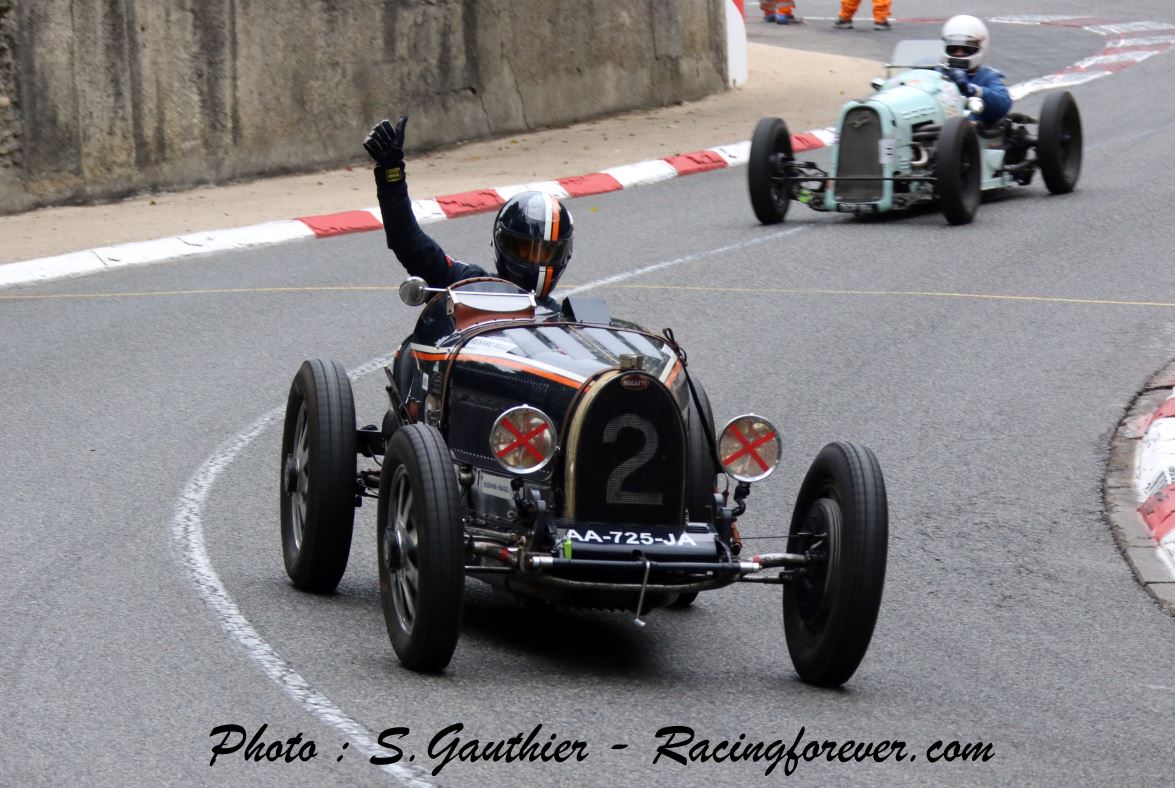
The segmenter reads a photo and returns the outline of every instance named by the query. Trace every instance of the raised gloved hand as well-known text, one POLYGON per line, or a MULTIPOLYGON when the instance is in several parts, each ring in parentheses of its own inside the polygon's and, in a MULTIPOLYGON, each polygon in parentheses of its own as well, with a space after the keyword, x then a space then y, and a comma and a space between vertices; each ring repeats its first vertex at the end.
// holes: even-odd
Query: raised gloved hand
POLYGON ((378 166, 388 169, 400 167, 404 161, 404 131, 409 116, 401 115, 394 126, 387 118, 374 126, 364 141, 364 147, 378 166))
POLYGON ((948 70, 947 75, 957 86, 961 94, 965 97, 970 97, 976 95, 975 88, 971 83, 966 73, 963 69, 953 68, 948 70))

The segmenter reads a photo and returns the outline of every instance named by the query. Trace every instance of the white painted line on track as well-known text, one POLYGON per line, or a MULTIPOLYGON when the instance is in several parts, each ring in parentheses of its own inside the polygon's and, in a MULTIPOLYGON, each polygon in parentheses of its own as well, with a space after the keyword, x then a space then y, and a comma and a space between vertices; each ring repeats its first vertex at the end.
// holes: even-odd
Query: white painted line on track
POLYGON ((1088 26, 1085 30, 1105 36, 1139 32, 1171 30, 1175 29, 1175 25, 1167 23, 1148 21, 1140 21, 1138 22, 1107 24, 1088 26))
POLYGON ((1017 15, 1013 16, 999 16, 987 18, 989 22, 1007 24, 1038 25, 1069 21, 1077 19, 1089 19, 1088 15, 1017 15))
POLYGON ((1112 72, 1106 71, 1085 71, 1081 72, 1054 74, 1011 85, 1009 92, 1014 101, 1037 92, 1065 87, 1071 87, 1087 83, 1103 77, 1110 76, 1112 72))
POLYGON ((1083 70, 1096 65, 1105 65, 1121 63, 1138 63, 1161 53, 1165 50, 1137 50, 1124 52, 1108 52, 1083 59, 1074 64, 1071 68, 1083 70))
MULTIPOLYGON (((265 414, 224 444, 204 462, 186 486, 179 500, 172 526, 172 535, 180 549, 183 564, 193 581, 200 596, 213 611, 220 624, 274 683, 319 721, 341 733, 366 756, 387 755, 363 726, 348 716, 328 698, 316 690, 265 641, 244 616, 227 591, 212 565, 204 544, 202 514, 209 491, 218 477, 261 432, 282 418, 285 406, 280 406, 265 414)), ((423 788, 434 784, 423 778, 428 774, 424 769, 392 764, 379 767, 406 785, 423 788)), ((354 379, 381 367, 391 359, 390 355, 367 362, 350 373, 354 379)))
MULTIPOLYGON (((290 666, 248 621, 230 595, 213 567, 205 545, 202 516, 209 493, 219 476, 264 430, 281 420, 286 406, 282 405, 269 411, 229 439, 204 461, 185 487, 178 501, 171 529, 183 565, 191 578, 197 592, 228 634, 278 687, 320 722, 342 733, 363 755, 387 755, 364 726, 354 720, 290 666)), ((656 263, 631 271, 593 281, 559 293, 564 296, 577 294, 685 263, 762 244, 802 232, 806 226, 798 226, 717 248, 656 263)), ((403 785, 421 788, 432 786, 427 771, 420 767, 393 764, 379 767, 403 785)), ((393 357, 389 354, 368 361, 347 373, 353 381, 385 366, 393 357)))
POLYGON ((1168 45, 1175 44, 1175 36, 1155 36, 1151 37, 1115 39, 1111 40, 1107 43, 1107 48, 1116 48, 1142 46, 1168 45))
POLYGON ((639 276, 673 267, 680 264, 694 261, 715 255, 747 248, 795 234, 804 230, 807 226, 797 226, 778 232, 702 252, 684 256, 646 266, 630 271, 590 282, 558 293, 562 297, 574 295, 627 280, 639 276))

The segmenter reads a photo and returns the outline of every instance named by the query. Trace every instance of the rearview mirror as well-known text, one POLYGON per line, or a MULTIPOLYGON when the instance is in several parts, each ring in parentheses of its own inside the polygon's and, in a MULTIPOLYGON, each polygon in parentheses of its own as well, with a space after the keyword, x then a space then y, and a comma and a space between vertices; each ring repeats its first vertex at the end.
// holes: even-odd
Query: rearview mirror
POLYGON ((879 91, 885 86, 886 80, 882 78, 873 78, 870 84, 875 92, 879 91))
POLYGON ((405 280, 399 287, 399 296, 404 304, 415 307, 423 304, 426 299, 427 284, 423 278, 416 276, 412 276, 405 280))

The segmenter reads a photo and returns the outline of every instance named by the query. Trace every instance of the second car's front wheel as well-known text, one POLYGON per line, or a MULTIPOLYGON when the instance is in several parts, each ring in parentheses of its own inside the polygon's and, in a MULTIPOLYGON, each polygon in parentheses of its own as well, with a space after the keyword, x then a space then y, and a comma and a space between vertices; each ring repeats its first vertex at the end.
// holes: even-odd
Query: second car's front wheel
POLYGON ((398 427, 389 441, 381 474, 377 518, 377 539, 380 596, 389 637, 400 662, 411 670, 437 673, 447 667, 458 642, 463 607, 464 577, 462 510, 452 459, 440 433, 430 425, 417 423, 398 427))
POLYGON ((960 116, 950 118, 943 126, 936 147, 935 190, 940 202, 941 211, 951 225, 970 223, 974 218, 981 200, 982 161, 978 137, 972 121, 960 116))
POLYGON ((793 149, 790 134, 784 121, 778 118, 763 118, 758 123, 753 134, 748 161, 748 187, 753 210, 759 221, 764 224, 774 224, 782 222, 786 216, 792 195, 793 185, 789 179, 793 174, 793 149))
POLYGON ((877 617, 884 584, 888 536, 888 511, 885 485, 878 461, 870 449, 853 443, 833 443, 824 447, 812 464, 802 484, 792 516, 789 551, 807 555, 809 564, 797 573, 783 593, 783 618, 786 642, 797 672, 803 681, 820 686, 836 687, 849 680, 867 651, 877 617))

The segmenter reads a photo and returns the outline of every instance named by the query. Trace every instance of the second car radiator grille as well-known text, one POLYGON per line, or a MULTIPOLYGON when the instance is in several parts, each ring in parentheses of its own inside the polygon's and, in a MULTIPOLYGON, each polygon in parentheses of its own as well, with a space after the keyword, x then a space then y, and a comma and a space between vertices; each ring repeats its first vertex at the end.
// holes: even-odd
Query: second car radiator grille
MULTIPOLYGON (((837 176, 865 177, 882 175, 882 166, 879 159, 879 146, 882 136, 881 121, 876 112, 868 107, 858 107, 851 110, 845 115, 840 134, 837 163, 837 176)), ((879 180, 837 181, 834 186, 837 201, 858 203, 879 201, 883 195, 883 182, 879 180)))

